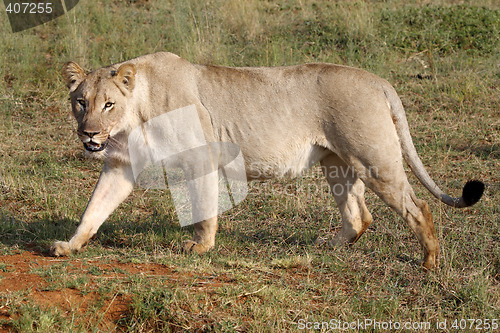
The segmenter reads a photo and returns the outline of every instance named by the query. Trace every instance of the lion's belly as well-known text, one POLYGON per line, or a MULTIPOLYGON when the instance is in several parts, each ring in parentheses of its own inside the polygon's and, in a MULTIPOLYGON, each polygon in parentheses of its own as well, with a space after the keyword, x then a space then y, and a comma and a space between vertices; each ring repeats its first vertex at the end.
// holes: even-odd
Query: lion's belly
POLYGON ((254 156, 250 154, 243 149, 243 156, 245 160, 246 173, 249 180, 256 179, 283 178, 283 177, 290 178, 296 177, 316 163, 320 161, 326 156, 332 152, 320 146, 310 144, 299 147, 285 157, 276 150, 275 155, 271 155, 272 153, 266 154, 263 156, 254 156))
POLYGON ((219 140, 223 142, 230 142, 238 146, 241 150, 244 161, 248 179, 263 179, 287 177, 296 177, 329 154, 331 154, 331 150, 324 148, 328 146, 326 139, 316 124, 312 124, 307 121, 298 121, 292 130, 283 119, 289 118, 278 111, 264 113, 267 121, 261 121, 258 114, 246 113, 239 122, 235 121, 228 121, 216 131, 219 140))

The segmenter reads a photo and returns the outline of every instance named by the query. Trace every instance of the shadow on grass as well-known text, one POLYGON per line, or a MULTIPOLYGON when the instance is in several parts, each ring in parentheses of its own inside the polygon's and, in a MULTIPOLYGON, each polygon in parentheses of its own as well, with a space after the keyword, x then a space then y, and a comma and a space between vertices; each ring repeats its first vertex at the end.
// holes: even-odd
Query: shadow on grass
MULTIPOLYGON (((159 247, 176 251, 183 240, 191 239, 195 228, 191 226, 182 228, 171 216, 156 213, 137 221, 131 220, 124 220, 117 217, 112 217, 105 223, 101 227, 90 243, 117 249, 132 248, 139 248, 144 251, 155 251, 159 247)), ((33 252, 45 256, 49 255, 48 249, 54 240, 69 240, 77 228, 79 221, 54 215, 31 222, 24 222, 0 210, 0 253, 7 254, 10 247, 33 252)), ((275 246, 284 250, 289 247, 307 248, 313 245, 318 236, 327 236, 330 240, 338 230, 325 235, 313 225, 306 228, 278 223, 257 223, 249 227, 241 226, 226 230, 222 228, 217 234, 217 243, 224 244, 237 249, 275 246)), ((398 261, 414 263, 416 258, 398 257, 398 261)), ((325 253, 336 249, 325 245, 320 247, 325 253)), ((351 246, 359 251, 364 252, 362 248, 355 244, 351 246)))
POLYGON ((252 243, 260 245, 279 244, 302 247, 306 247, 312 245, 320 235, 318 230, 310 228, 300 229, 300 227, 289 226, 285 227, 256 225, 249 228, 235 228, 232 231, 222 230, 218 233, 218 238, 227 238, 234 242, 245 244, 252 243))
MULTIPOLYGON (((192 237, 194 228, 192 225, 181 229, 177 221, 172 221, 171 217, 159 214, 154 214, 140 221, 122 220, 114 218, 102 226, 90 244, 99 245, 116 249, 134 248, 149 252, 153 252, 161 248, 172 250, 179 252, 182 241, 192 237)), ((0 255, 7 255, 16 253, 13 249, 29 251, 36 255, 49 257, 49 248, 54 240, 69 240, 77 228, 78 221, 70 219, 53 216, 31 222, 23 222, 0 211, 0 255)), ((280 251, 287 251, 290 247, 307 248, 313 245, 320 232, 314 227, 303 230, 289 226, 277 229, 267 225, 261 225, 254 228, 236 228, 230 231, 221 229, 218 235, 218 242, 240 250, 260 248, 274 249, 280 251)), ((373 248, 356 244, 352 245, 331 247, 327 245, 317 247, 323 254, 334 253, 348 255, 349 251, 357 252, 366 255, 373 255, 373 248)), ((420 262, 420 257, 396 254, 394 260, 414 266, 418 266, 420 262)), ((335 231, 327 237, 333 237, 335 231)))
POLYGON ((472 152, 476 156, 484 160, 496 159, 500 159, 500 147, 495 144, 483 144, 479 145, 469 146, 462 144, 460 144, 455 147, 455 149, 460 152, 472 152))
POLYGON ((76 228, 77 222, 67 218, 51 217, 31 222, 24 222, 4 212, 0 211, 0 245, 6 248, 15 247, 19 249, 33 251, 41 255, 47 256, 49 247, 52 241, 56 239, 67 239, 76 228))
MULTIPOLYGON (((8 252, 8 248, 14 247, 19 249, 32 251, 41 255, 48 256, 49 254, 48 250, 53 241, 58 240, 69 240, 76 230, 80 221, 56 216, 50 216, 46 218, 30 222, 24 222, 15 218, 10 215, 0 211, 0 252, 8 252)), ((182 237, 180 233, 185 233, 186 229, 178 227, 174 223, 170 223, 163 217, 153 216, 138 222, 132 221, 118 221, 114 219, 104 224, 93 238, 92 242, 97 242, 105 246, 120 248, 143 246, 147 250, 152 241, 160 244, 170 244, 172 240, 177 238, 179 243, 182 237)))

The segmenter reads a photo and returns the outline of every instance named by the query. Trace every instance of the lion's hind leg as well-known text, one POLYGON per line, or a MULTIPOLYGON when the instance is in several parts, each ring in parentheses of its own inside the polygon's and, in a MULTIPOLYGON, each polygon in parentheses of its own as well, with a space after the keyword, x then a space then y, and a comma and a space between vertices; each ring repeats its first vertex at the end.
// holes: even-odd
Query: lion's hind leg
POLYGON ((374 191, 381 199, 401 216, 402 216, 416 235, 423 249, 424 257, 422 265, 428 269, 434 268, 437 264, 439 252, 439 244, 437 239, 434 225, 432 215, 426 202, 417 198, 411 186, 408 181, 402 163, 388 163, 384 165, 379 165, 378 174, 373 174, 364 179, 366 185, 374 191))
POLYGON ((184 241, 182 245, 182 250, 186 252, 193 252, 201 254, 206 252, 215 246, 215 241, 216 233, 218 228, 217 215, 219 209, 218 204, 218 172, 213 165, 206 165, 199 161, 204 156, 192 155, 193 159, 184 170, 189 180, 187 184, 191 200, 192 218, 194 222, 194 235, 193 239, 184 241))
MULTIPOLYGON (((347 164, 335 154, 331 154, 321 161, 322 170, 329 184, 332 193, 340 210, 342 217, 342 226, 340 230, 330 243, 331 245, 335 245, 344 243, 351 244, 355 243, 367 229, 372 221, 372 217, 366 206, 364 197, 365 187, 364 183, 358 178, 354 169, 347 164)), ((321 244, 321 241, 316 242, 321 244)))
POLYGON ((215 238, 218 226, 217 216, 196 223, 194 226, 194 236, 193 240, 187 240, 183 242, 182 247, 183 251, 188 252, 193 252, 201 254, 206 252, 215 246, 215 238))

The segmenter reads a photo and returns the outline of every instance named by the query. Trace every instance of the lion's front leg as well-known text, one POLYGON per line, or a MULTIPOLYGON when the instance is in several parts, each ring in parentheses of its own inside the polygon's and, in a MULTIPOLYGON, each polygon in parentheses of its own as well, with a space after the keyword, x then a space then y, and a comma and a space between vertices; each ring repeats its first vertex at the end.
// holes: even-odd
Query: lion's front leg
POLYGON ((58 241, 54 242, 50 249, 50 253, 55 256, 61 256, 70 254, 72 252, 80 251, 81 249, 97 231, 98 229, 111 213, 117 208, 120 203, 126 199, 133 189, 134 179, 131 167, 123 165, 115 166, 110 166, 106 164, 102 172, 98 182, 86 209, 81 218, 81 222, 72 238, 68 242, 58 241))

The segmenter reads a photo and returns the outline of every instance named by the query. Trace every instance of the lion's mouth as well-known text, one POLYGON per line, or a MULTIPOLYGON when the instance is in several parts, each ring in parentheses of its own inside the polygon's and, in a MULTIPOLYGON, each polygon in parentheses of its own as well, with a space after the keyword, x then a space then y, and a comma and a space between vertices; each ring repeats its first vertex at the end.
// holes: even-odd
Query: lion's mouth
POLYGON ((100 144, 92 141, 90 141, 86 143, 83 143, 84 147, 87 151, 94 152, 98 152, 103 150, 106 148, 107 144, 108 141, 104 141, 106 142, 100 144))

